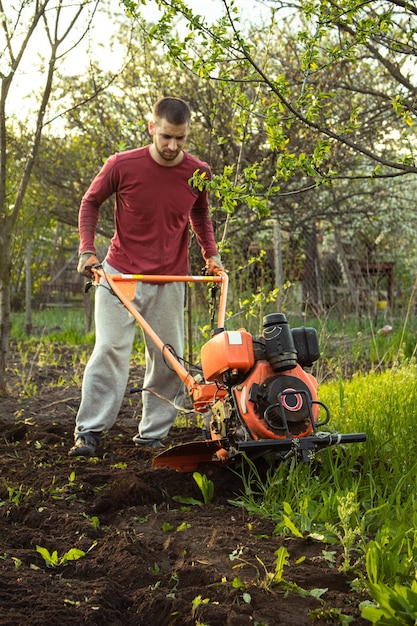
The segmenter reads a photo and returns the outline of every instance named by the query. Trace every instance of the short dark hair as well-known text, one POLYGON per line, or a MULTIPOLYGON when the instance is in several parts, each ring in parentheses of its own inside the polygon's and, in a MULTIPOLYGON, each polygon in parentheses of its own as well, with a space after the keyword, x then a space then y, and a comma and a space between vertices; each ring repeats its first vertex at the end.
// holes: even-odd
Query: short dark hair
POLYGON ((154 121, 161 119, 166 119, 171 124, 175 125, 190 124, 191 118, 191 110, 187 103, 182 99, 174 97, 163 97, 156 102, 153 108, 154 121))

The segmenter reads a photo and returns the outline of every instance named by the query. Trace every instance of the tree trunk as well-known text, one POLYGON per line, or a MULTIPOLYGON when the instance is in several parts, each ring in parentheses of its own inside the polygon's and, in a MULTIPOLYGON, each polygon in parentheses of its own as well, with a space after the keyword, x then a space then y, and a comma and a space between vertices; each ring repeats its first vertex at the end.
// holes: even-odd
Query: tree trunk
POLYGON ((22 211, 25 196, 36 159, 37 159, 54 78, 57 68, 57 59, 61 59, 78 45, 88 32, 100 0, 83 0, 66 3, 58 2, 52 7, 48 7, 49 1, 34 3, 19 2, 16 7, 11 3, 7 16, 1 2, 0 6, 2 11, 2 34, 6 43, 3 47, 2 68, 0 75, 0 395, 6 391, 6 361, 10 338, 11 326, 11 288, 11 235, 22 211), (8 153, 9 127, 6 121, 6 108, 10 87, 18 72, 22 59, 28 51, 29 42, 33 39, 40 22, 43 26, 50 47, 42 51, 45 57, 43 85, 39 92, 39 105, 35 114, 36 123, 32 134, 28 141, 29 148, 27 156, 17 180, 8 180, 9 164, 13 162, 8 153), (68 37, 85 17, 87 18, 75 44, 71 41, 66 52, 61 52, 68 37), (16 191, 6 197, 6 190, 8 186, 16 191), (72 11, 68 12, 63 11, 63 4, 72 11), (61 26, 65 21, 65 30, 61 33, 61 26))
POLYGON ((281 311, 283 300, 284 292, 284 280, 283 271, 282 252, 281 229, 277 219, 274 223, 274 267, 275 283, 275 287, 279 289, 279 293, 277 303, 278 311, 281 311))
POLYGON ((320 265, 318 249, 318 245, 316 225, 314 223, 311 229, 305 233, 305 242, 304 247, 305 257, 303 283, 303 293, 305 306, 311 310, 316 314, 320 315, 323 311, 323 297, 320 265))
POLYGON ((26 250, 25 267, 26 271, 25 276, 25 331, 26 335, 30 336, 32 332, 32 266, 31 268, 32 260, 32 239, 27 242, 26 250))
POLYGON ((11 290, 10 285, 11 279, 10 234, 10 221, 6 218, 2 220, 3 224, 3 228, 0 227, 0 320, 0 396, 4 395, 6 391, 6 366, 11 330, 11 290))

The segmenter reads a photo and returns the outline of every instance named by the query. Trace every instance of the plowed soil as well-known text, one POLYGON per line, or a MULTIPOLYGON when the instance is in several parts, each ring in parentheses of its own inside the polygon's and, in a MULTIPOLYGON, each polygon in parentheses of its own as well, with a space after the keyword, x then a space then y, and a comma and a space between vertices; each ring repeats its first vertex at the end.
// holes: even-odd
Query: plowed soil
MULTIPOLYGON (((0 443, 0 624, 29 625, 172 626, 204 625, 211 626, 280 625, 369 624, 360 617, 359 603, 367 598, 351 590, 351 578, 338 571, 339 558, 332 564, 324 557, 325 551, 341 550, 304 538, 284 538, 274 534, 274 522, 248 515, 245 509, 233 503, 244 490, 240 476, 230 468, 206 465, 198 470, 214 482, 214 498, 206 505, 192 473, 179 473, 168 468, 152 468, 153 449, 136 449, 131 439, 137 431, 139 394, 127 396, 114 429, 107 433, 95 459, 73 459, 68 456, 80 393, 79 384, 62 382, 71 379, 71 365, 74 352, 58 346, 61 366, 45 365, 33 354, 29 363, 23 364, 16 350, 9 359, 9 394, 0 399, 1 438, 0 443), (277 551, 283 545, 290 553, 281 584, 272 583, 277 551), (200 501, 200 505, 180 503, 188 498, 200 501), (316 589, 323 590, 320 599, 310 592, 316 589)), ((199 439, 200 430, 192 424, 173 428, 166 445, 199 439)), ((140 382, 140 370, 131 373, 140 382)))

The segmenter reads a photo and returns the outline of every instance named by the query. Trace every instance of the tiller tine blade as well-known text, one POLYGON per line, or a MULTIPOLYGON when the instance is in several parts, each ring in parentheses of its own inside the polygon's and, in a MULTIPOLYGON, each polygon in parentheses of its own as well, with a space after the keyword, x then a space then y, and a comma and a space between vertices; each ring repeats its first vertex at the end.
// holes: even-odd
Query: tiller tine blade
POLYGON ((221 462, 216 453, 220 451, 226 452, 221 444, 221 440, 204 440, 200 441, 188 442, 171 447, 154 457, 153 462, 153 467, 168 467, 179 472, 190 472, 196 470, 200 463, 217 462, 221 462))

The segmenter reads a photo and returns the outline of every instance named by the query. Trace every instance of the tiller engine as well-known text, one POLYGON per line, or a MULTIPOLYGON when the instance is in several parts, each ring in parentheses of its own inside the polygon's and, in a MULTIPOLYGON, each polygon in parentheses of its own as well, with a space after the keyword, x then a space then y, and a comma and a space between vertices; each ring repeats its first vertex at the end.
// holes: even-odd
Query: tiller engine
POLYGON ((331 445, 366 441, 365 433, 341 434, 320 430, 330 419, 329 409, 318 400, 316 379, 309 370, 320 357, 318 337, 315 328, 302 327, 291 329, 283 312, 264 316, 262 335, 253 336, 243 328, 229 331, 224 328, 224 321, 228 280, 226 273, 213 277, 180 276, 108 275, 99 267, 94 269, 97 276, 105 279, 113 291, 163 353, 165 359, 175 370, 187 388, 195 411, 201 415, 203 423, 203 439, 182 444, 166 449, 154 458, 153 465, 159 467, 170 467, 181 472, 193 471, 202 463, 213 462, 227 465, 243 452, 252 458, 272 453, 281 458, 298 455, 304 461, 310 461, 316 452, 331 445), (152 282, 183 281, 220 283, 221 287, 217 328, 213 331, 211 339, 201 348, 201 376, 192 376, 159 338, 131 303, 137 279, 152 282), (123 288, 119 287, 119 281, 123 281, 123 288))

